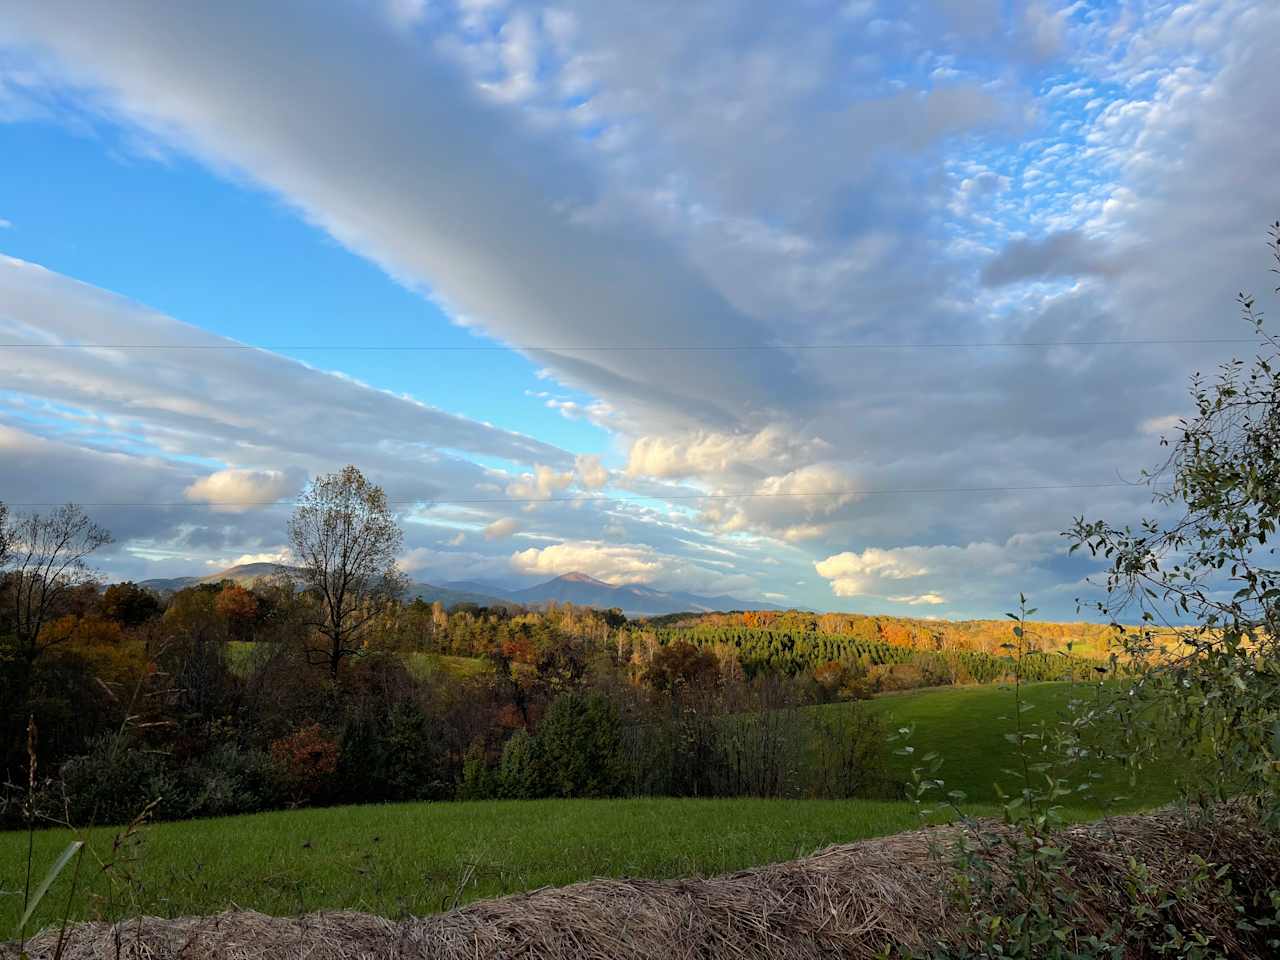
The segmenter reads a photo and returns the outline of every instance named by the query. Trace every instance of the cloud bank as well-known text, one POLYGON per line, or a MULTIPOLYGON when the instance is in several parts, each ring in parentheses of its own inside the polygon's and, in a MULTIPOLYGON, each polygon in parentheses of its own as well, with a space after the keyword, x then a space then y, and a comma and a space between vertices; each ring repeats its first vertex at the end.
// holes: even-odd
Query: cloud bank
MULTIPOLYGON (((1280 213, 1270 60, 1280 36, 1280 9, 1261 0, 1168 4, 816 3, 799 7, 720 1, 647 5, 524 2, 339 5, 57 0, 0 3, 0 120, 78 128, 152 158, 179 156, 272 199, 400 283, 443 305, 453 320, 520 352, 545 371, 546 392, 528 397, 608 436, 601 449, 579 451, 443 410, 446 397, 409 398, 258 350, 28 350, 0 352, 6 497, 176 502, 166 510, 120 510, 111 520, 157 565, 198 549, 226 556, 271 548, 249 513, 208 510, 215 500, 290 494, 301 477, 354 460, 405 505, 413 557, 448 575, 544 576, 575 562, 618 582, 722 581, 807 602, 957 614, 999 612, 1020 590, 1038 586, 1066 613, 1079 576, 1049 534, 1082 511, 1126 520, 1143 508, 1143 490, 1097 487, 1159 458, 1153 439, 1186 408, 1185 376, 1227 356, 1227 346, 964 347, 966 343, 1165 340, 1246 335, 1231 319, 1233 294, 1268 282, 1259 231, 1280 213), (576 501, 503 506, 496 499, 576 501)), ((17 258, 0 261, 2 335, 30 344, 126 341, 222 348, 211 334, 17 258)))

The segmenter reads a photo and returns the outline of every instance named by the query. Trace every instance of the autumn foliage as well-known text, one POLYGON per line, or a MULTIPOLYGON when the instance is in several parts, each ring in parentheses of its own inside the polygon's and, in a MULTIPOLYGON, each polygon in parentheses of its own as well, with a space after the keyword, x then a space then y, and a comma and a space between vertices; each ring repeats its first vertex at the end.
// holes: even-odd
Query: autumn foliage
POLYGON ((339 745, 327 735, 318 723, 309 723, 287 736, 270 744, 270 755, 285 786, 295 798, 302 800, 313 799, 324 791, 338 769, 339 745))

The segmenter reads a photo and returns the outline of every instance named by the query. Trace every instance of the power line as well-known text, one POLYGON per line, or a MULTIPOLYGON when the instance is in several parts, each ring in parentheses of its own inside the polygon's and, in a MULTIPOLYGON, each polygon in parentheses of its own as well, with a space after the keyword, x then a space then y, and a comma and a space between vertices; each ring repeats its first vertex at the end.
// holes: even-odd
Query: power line
POLYGON ((257 350, 274 353, 307 352, 477 352, 512 351, 562 353, 597 352, 743 352, 766 351, 847 351, 852 350, 1037 348, 1175 345, 1231 345, 1257 342, 1249 338, 1141 338, 1137 339, 1101 339, 1001 341, 879 342, 821 344, 809 343, 775 344, 630 344, 573 346, 549 346, 482 344, 388 344, 380 345, 354 344, 262 346, 235 342, 212 344, 138 343, 42 343, 24 342, 0 343, 0 349, 165 350, 224 351, 257 350))
MULTIPOLYGON (((571 504, 590 503, 628 503, 654 501, 689 502, 747 499, 802 498, 833 498, 884 495, 979 494, 1067 490, 1088 490, 1108 488, 1146 486, 1144 484, 1120 480, 1104 482, 998 486, 890 488, 877 488, 811 492, 741 492, 737 493, 622 496, 606 496, 511 498, 482 497, 474 498, 388 498, 390 504, 465 505, 491 505, 502 504, 519 505, 557 503, 571 504)), ((89 508, 122 508, 145 507, 176 508, 261 507, 289 505, 296 502, 296 498, 269 500, 106 502, 77 504, 89 508)), ((8 506, 24 508, 61 507, 61 502, 10 502, 8 506)))

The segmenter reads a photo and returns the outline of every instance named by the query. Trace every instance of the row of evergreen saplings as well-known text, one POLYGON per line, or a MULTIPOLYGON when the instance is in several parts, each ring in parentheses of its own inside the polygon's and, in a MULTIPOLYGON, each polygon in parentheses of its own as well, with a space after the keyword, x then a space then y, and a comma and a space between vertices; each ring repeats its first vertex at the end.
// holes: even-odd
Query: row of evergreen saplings
MULTIPOLYGON (((735 649, 744 671, 750 676, 764 671, 780 671, 793 675, 834 662, 869 668, 911 665, 918 667, 926 680, 936 683, 962 682, 981 683, 999 682, 1011 676, 1008 658, 977 651, 926 651, 882 641, 869 641, 840 634, 783 631, 744 627, 721 627, 665 628, 657 631, 658 642, 664 645, 680 640, 708 649, 726 645, 735 649)), ((1023 681, 1033 682, 1090 678, 1110 668, 1110 662, 1061 652, 1028 654, 1021 667, 1023 681)))

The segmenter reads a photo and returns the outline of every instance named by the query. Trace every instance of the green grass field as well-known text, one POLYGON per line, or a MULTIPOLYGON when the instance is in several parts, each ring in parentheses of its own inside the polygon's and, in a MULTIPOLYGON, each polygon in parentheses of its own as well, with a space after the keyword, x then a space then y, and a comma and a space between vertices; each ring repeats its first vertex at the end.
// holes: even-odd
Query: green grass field
MULTIPOLYGON (((643 799, 512 801, 388 805, 299 810, 209 820, 158 824, 145 828, 131 865, 137 883, 126 883, 123 869, 104 874, 95 858, 109 856, 114 830, 100 829, 92 839, 95 855, 84 859, 82 887, 72 907, 76 917, 145 913, 162 916, 214 912, 234 905, 280 915, 321 908, 350 908, 390 915, 433 913, 459 902, 602 876, 672 877, 721 872, 804 855, 831 843, 893 833, 917 826, 913 811, 903 803, 858 801, 643 799)), ((21 912, 27 836, 13 832, 0 835, 0 940, 12 934, 21 912)), ((70 838, 63 830, 48 830, 36 834, 35 864, 41 874, 70 838)), ((70 867, 41 905, 36 925, 53 923, 67 904, 70 867)))
MULTIPOLYGON (((1006 684, 927 689, 883 696, 862 705, 883 718, 890 730, 909 724, 916 724, 912 743, 917 757, 934 750, 944 758, 939 777, 945 781, 947 790, 962 790, 973 803, 997 803, 996 782, 1008 793, 1020 787, 1020 780, 1005 771, 1014 766, 1015 752, 1005 735, 1014 730, 1015 700, 1013 687, 1006 684)), ((1176 778, 1181 769, 1178 763, 1158 763, 1139 771, 1137 782, 1130 785, 1128 773, 1115 764, 1099 764, 1093 767, 1103 778, 1096 783, 1093 800, 1075 800, 1073 805, 1083 810, 1142 809, 1170 802, 1177 796, 1176 778)), ((1042 683, 1023 686, 1023 698, 1033 708, 1022 715, 1025 724, 1049 723, 1067 713, 1070 701, 1096 697, 1097 686, 1042 683)), ((894 774, 904 779, 913 761, 895 756, 891 761, 894 774)), ((847 709, 847 705, 839 704, 818 708, 829 710, 847 709)))
MULTIPOLYGON (((289 811, 145 827, 130 863, 103 873, 98 858, 108 858, 116 829, 97 830, 72 910, 73 916, 210 913, 235 905, 275 914, 341 906, 389 915, 428 913, 470 900, 601 876, 671 877, 722 872, 803 855, 829 844, 901 831, 918 825, 913 808, 901 802, 731 799, 647 799, 518 801, 387 805, 289 811)), ((884 697, 863 705, 895 726, 914 722, 917 755, 935 749, 946 758, 942 773, 949 789, 963 789, 970 797, 969 813, 995 814, 993 781, 1016 785, 1001 769, 1012 765, 1011 745, 1003 738, 1014 709, 1011 689, 991 686, 926 690, 884 697)), ((19 917, 26 862, 26 834, 0 833, 0 940, 11 933, 19 917)), ((1173 767, 1168 765, 1130 789, 1119 771, 1110 771, 1099 798, 1125 793, 1124 810, 1158 805, 1174 798, 1173 767)), ((1049 719, 1085 690, 1059 683, 1025 687, 1031 719, 1049 719)), ((36 880, 71 837, 66 831, 50 830, 36 834, 36 880)), ((36 924, 52 923, 67 903, 69 869, 41 906, 36 924)), ((1101 815, 1101 803, 1080 803, 1068 811, 1075 820, 1101 815)), ((895 757, 896 772, 903 773, 907 762, 895 757)), ((840 704, 815 709, 850 709, 840 704)))
POLYGON ((485 663, 482 659, 431 653, 408 653, 406 658, 409 669, 418 677, 423 678, 441 672, 459 678, 466 678, 478 676, 485 671, 485 663))

